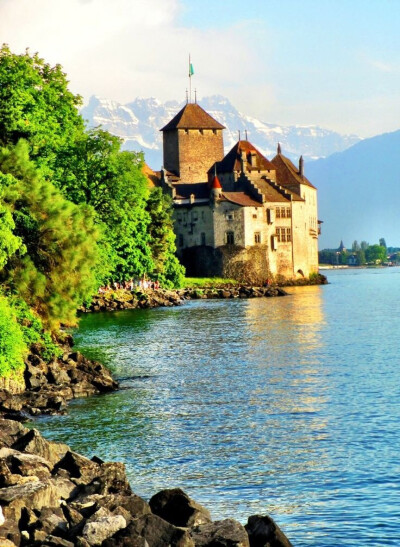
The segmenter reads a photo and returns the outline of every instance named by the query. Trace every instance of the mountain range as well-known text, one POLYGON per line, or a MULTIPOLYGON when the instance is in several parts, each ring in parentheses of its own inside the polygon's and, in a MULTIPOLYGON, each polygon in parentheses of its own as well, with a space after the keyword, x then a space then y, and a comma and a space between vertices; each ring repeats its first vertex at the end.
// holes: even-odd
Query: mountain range
MULTIPOLYGON (((248 139, 269 159, 275 155, 277 142, 281 143, 283 153, 297 163, 300 154, 305 158, 305 174, 318 189, 319 217, 323 222, 319 248, 338 248, 341 239, 349 249, 354 240, 366 240, 371 244, 376 243, 383 236, 389 246, 400 246, 400 227, 399 216, 400 194, 400 175, 396 168, 400 150, 400 131, 393 132, 362 140, 357 135, 344 135, 314 126, 284 126, 267 123, 239 112, 224 96, 211 96, 198 101, 200 105, 227 128, 224 132, 225 152, 229 151, 239 137, 238 130, 243 140, 247 129, 248 139)), ((92 96, 87 106, 80 111, 90 127, 99 125, 122 138, 126 149, 144 152, 146 161, 153 169, 158 170, 162 164, 162 135, 160 130, 185 104, 173 101, 163 103, 154 98, 138 98, 125 105, 113 101, 92 96)))
MULTIPOLYGON (((277 142, 281 143, 283 153, 297 162, 300 155, 309 160, 328 156, 333 153, 344 150, 360 140, 357 135, 342 135, 336 132, 315 126, 286 126, 268 123, 241 113, 223 96, 215 95, 201 99, 199 103, 207 112, 226 127, 224 134, 225 151, 228 152, 239 139, 239 131, 243 140, 247 135, 249 140, 269 159, 276 154, 277 142)), ((184 106, 184 102, 171 101, 163 103, 154 98, 138 98, 127 104, 123 104, 93 95, 81 112, 90 127, 100 126, 123 139, 125 149, 144 152, 146 163, 156 171, 162 167, 162 135, 159 130, 184 106)))
POLYGON ((372 244, 378 243, 380 238, 384 238, 388 246, 400 246, 400 173, 396 167, 399 162, 400 144, 400 131, 395 131, 363 140, 343 152, 334 154, 329 157, 308 163, 305 174, 318 189, 318 199, 319 217, 323 222, 319 248, 337 248, 342 240, 345 246, 350 249, 354 240, 364 240, 372 244))

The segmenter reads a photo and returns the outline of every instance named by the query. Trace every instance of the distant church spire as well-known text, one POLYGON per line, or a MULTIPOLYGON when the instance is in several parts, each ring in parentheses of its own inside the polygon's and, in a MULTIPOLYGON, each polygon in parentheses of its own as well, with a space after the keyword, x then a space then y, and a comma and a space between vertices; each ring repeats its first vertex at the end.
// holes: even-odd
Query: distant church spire
POLYGON ((281 146, 279 142, 278 141, 277 150, 277 154, 281 154, 281 146))

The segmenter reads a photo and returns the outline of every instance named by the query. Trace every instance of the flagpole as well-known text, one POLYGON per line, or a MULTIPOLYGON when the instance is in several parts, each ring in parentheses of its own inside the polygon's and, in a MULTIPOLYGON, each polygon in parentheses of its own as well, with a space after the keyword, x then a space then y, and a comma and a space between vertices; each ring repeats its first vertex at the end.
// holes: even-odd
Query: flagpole
POLYGON ((189 82, 189 100, 190 104, 192 102, 191 89, 191 62, 190 53, 189 55, 189 64, 188 68, 189 82))

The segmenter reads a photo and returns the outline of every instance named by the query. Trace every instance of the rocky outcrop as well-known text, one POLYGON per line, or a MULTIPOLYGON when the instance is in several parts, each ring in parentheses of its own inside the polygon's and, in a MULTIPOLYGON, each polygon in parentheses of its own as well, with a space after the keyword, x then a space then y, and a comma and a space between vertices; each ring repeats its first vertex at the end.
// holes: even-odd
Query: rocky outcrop
POLYGON ((12 389, 12 383, 7 383, 6 388, 0 389, 0 414, 6 417, 23 421, 28 417, 43 414, 52 414, 64 412, 69 400, 79 397, 85 397, 95 394, 104 393, 117 389, 118 385, 109 372, 101 363, 89 360, 79 352, 72 349, 72 337, 67 337, 62 348, 63 355, 47 363, 41 357, 39 349, 33 345, 25 363, 24 380, 24 390, 21 389, 21 383, 17 384, 18 389, 12 389))
POLYGON ((80 312, 84 313, 93 312, 105 312, 123 310, 178 306, 185 300, 200 299, 218 299, 241 298, 272 297, 287 295, 282 288, 277 286, 263 287, 239 286, 234 285, 221 288, 210 288, 196 289, 192 288, 172 290, 166 290, 162 289, 154 290, 148 290, 144 292, 123 290, 109 291, 94 296, 92 301, 89 305, 80 308, 80 312))
POLYGON ((212 522, 209 512, 179 489, 165 490, 153 496, 149 503, 133 493, 126 477, 124 465, 120 463, 107 463, 96 457, 89 459, 70 450, 67 445, 46 441, 36 429, 29 430, 15 420, 0 419, 0 546, 5 547, 36 547, 40 546, 81 547, 101 546, 110 547, 291 547, 290 542, 268 516, 251 516, 246 527, 231 519, 212 522))

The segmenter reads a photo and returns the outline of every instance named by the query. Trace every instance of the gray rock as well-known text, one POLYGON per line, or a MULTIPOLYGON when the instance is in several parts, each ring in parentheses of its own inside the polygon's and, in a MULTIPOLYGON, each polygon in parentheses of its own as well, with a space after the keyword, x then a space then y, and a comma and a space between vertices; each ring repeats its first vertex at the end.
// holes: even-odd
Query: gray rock
POLYGON ((120 515, 110 515, 106 516, 101 516, 96 520, 86 523, 83 529, 82 536, 92 546, 101 545, 103 541, 112 536, 121 529, 126 528, 126 520, 120 515))
POLYGON ((278 526, 273 519, 267 516, 254 515, 248 518, 248 523, 244 526, 249 536, 250 544, 251 547, 292 547, 292 545, 288 539, 278 526))
POLYGON ((176 526, 183 527, 188 527, 211 522, 211 516, 208 510, 191 499, 185 492, 178 488, 162 490, 151 498, 149 504, 153 513, 159 516, 168 522, 176 526))
POLYGON ((250 545, 247 533, 244 527, 238 522, 232 519, 227 519, 197 526, 192 528, 191 535, 195 543, 196 547, 249 547, 250 545))

